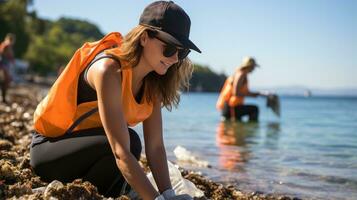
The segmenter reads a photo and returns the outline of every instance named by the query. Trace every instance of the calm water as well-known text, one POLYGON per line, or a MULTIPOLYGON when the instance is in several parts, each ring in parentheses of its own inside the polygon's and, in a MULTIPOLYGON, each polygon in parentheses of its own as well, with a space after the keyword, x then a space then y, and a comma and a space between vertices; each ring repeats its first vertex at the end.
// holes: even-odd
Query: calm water
MULTIPOLYGON (((298 97, 281 97, 282 116, 278 119, 265 105, 265 99, 261 98, 255 99, 248 99, 248 102, 259 105, 260 111, 260 121, 256 123, 228 123, 221 122, 220 115, 215 108, 217 94, 204 94, 184 94, 178 109, 171 112, 164 111, 164 130, 167 152, 170 160, 176 161, 172 150, 179 144, 196 155, 203 160, 209 161, 213 168, 200 168, 186 164, 185 167, 198 170, 215 181, 234 184, 244 191, 261 191, 265 193, 273 193, 284 194, 311 199, 357 199, 357 98, 317 97, 308 98, 298 97)), ((140 127, 135 128, 141 133, 140 127)))

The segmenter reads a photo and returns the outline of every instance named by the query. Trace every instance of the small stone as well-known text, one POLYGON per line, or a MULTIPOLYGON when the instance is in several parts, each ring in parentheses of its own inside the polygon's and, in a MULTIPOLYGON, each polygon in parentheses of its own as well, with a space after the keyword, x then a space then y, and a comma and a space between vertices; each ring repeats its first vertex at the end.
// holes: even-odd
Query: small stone
POLYGON ((44 192, 44 199, 51 199, 52 196, 51 193, 60 189, 64 187, 64 186, 60 181, 56 180, 55 180, 51 182, 46 188, 44 192))
POLYGON ((23 118, 26 119, 30 119, 31 117, 31 115, 27 112, 26 111, 23 115, 23 118))
POLYGON ((7 140, 0 139, 0 150, 5 150, 9 151, 13 145, 12 143, 7 140))
POLYGON ((278 197, 278 200, 291 200, 291 198, 285 196, 282 196, 278 197))
POLYGON ((35 193, 44 193, 46 188, 47 187, 42 186, 44 187, 40 187, 32 189, 32 192, 35 193))

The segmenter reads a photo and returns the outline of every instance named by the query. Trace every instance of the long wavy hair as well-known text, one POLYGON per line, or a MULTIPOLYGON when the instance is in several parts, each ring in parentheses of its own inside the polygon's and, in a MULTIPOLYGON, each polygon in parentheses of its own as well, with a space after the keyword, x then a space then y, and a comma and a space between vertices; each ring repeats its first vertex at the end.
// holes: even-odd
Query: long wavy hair
MULTIPOLYGON (((180 99, 180 91, 187 91, 189 88, 189 81, 192 75, 193 69, 192 63, 187 57, 170 67, 167 71, 165 75, 160 75, 153 71, 146 75, 143 81, 144 91, 145 97, 148 102, 154 102, 157 97, 161 97, 162 106, 165 107, 171 112, 172 106, 177 107, 179 103, 180 99)), ((121 46, 119 47, 120 51, 119 59, 125 62, 128 66, 135 67, 137 66, 141 57, 143 50, 143 48, 140 43, 140 39, 142 34, 146 31, 151 30, 149 27, 138 25, 129 32, 123 39, 121 46)))

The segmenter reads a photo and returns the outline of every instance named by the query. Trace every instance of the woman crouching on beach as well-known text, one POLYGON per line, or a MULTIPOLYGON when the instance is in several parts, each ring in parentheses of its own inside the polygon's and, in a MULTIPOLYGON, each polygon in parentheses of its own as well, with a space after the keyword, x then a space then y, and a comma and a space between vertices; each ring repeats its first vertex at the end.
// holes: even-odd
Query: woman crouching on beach
POLYGON ((100 193, 108 197, 116 197, 128 191, 130 186, 144 199, 166 200, 193 199, 187 195, 176 195, 171 186, 163 137, 161 107, 165 107, 170 110, 179 103, 179 90, 188 86, 188 82, 192 72, 191 63, 187 57, 191 49, 201 52, 189 39, 190 25, 190 19, 183 9, 173 2, 159 1, 147 6, 141 15, 139 25, 131 30, 123 39, 119 33, 110 33, 98 42, 84 44, 75 54, 47 95, 38 106, 34 114, 35 130, 31 146, 31 165, 36 173, 45 181, 59 180, 63 182, 70 182, 78 178, 89 181, 97 187, 100 193), (157 192, 146 177, 138 162, 141 151, 141 141, 136 132, 130 127, 143 122, 146 158, 160 192, 157 192))

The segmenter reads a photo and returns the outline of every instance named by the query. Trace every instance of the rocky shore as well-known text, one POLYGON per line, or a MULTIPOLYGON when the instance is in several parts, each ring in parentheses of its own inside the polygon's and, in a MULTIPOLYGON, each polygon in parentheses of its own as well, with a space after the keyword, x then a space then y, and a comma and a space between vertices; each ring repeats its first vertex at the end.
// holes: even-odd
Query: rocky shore
MULTIPOLYGON (((56 181, 50 183, 44 182, 34 173, 29 164, 29 146, 31 142, 31 132, 33 128, 32 118, 34 110, 39 102, 43 97, 43 88, 37 85, 15 85, 9 90, 8 104, 0 103, 0 199, 107 199, 98 193, 96 187, 88 182, 84 182, 79 179, 69 183, 63 183, 56 181)), ((204 192, 205 196, 197 199, 212 199, 216 200, 229 199, 263 199, 267 200, 274 199, 299 199, 290 197, 268 194, 262 194, 258 192, 247 194, 243 193, 237 188, 214 182, 197 173, 181 169, 182 176, 192 182, 200 189, 204 192)), ((121 196, 114 199, 131 199, 127 196, 121 196)), ((145 167, 144 159, 141 164, 145 167)))

